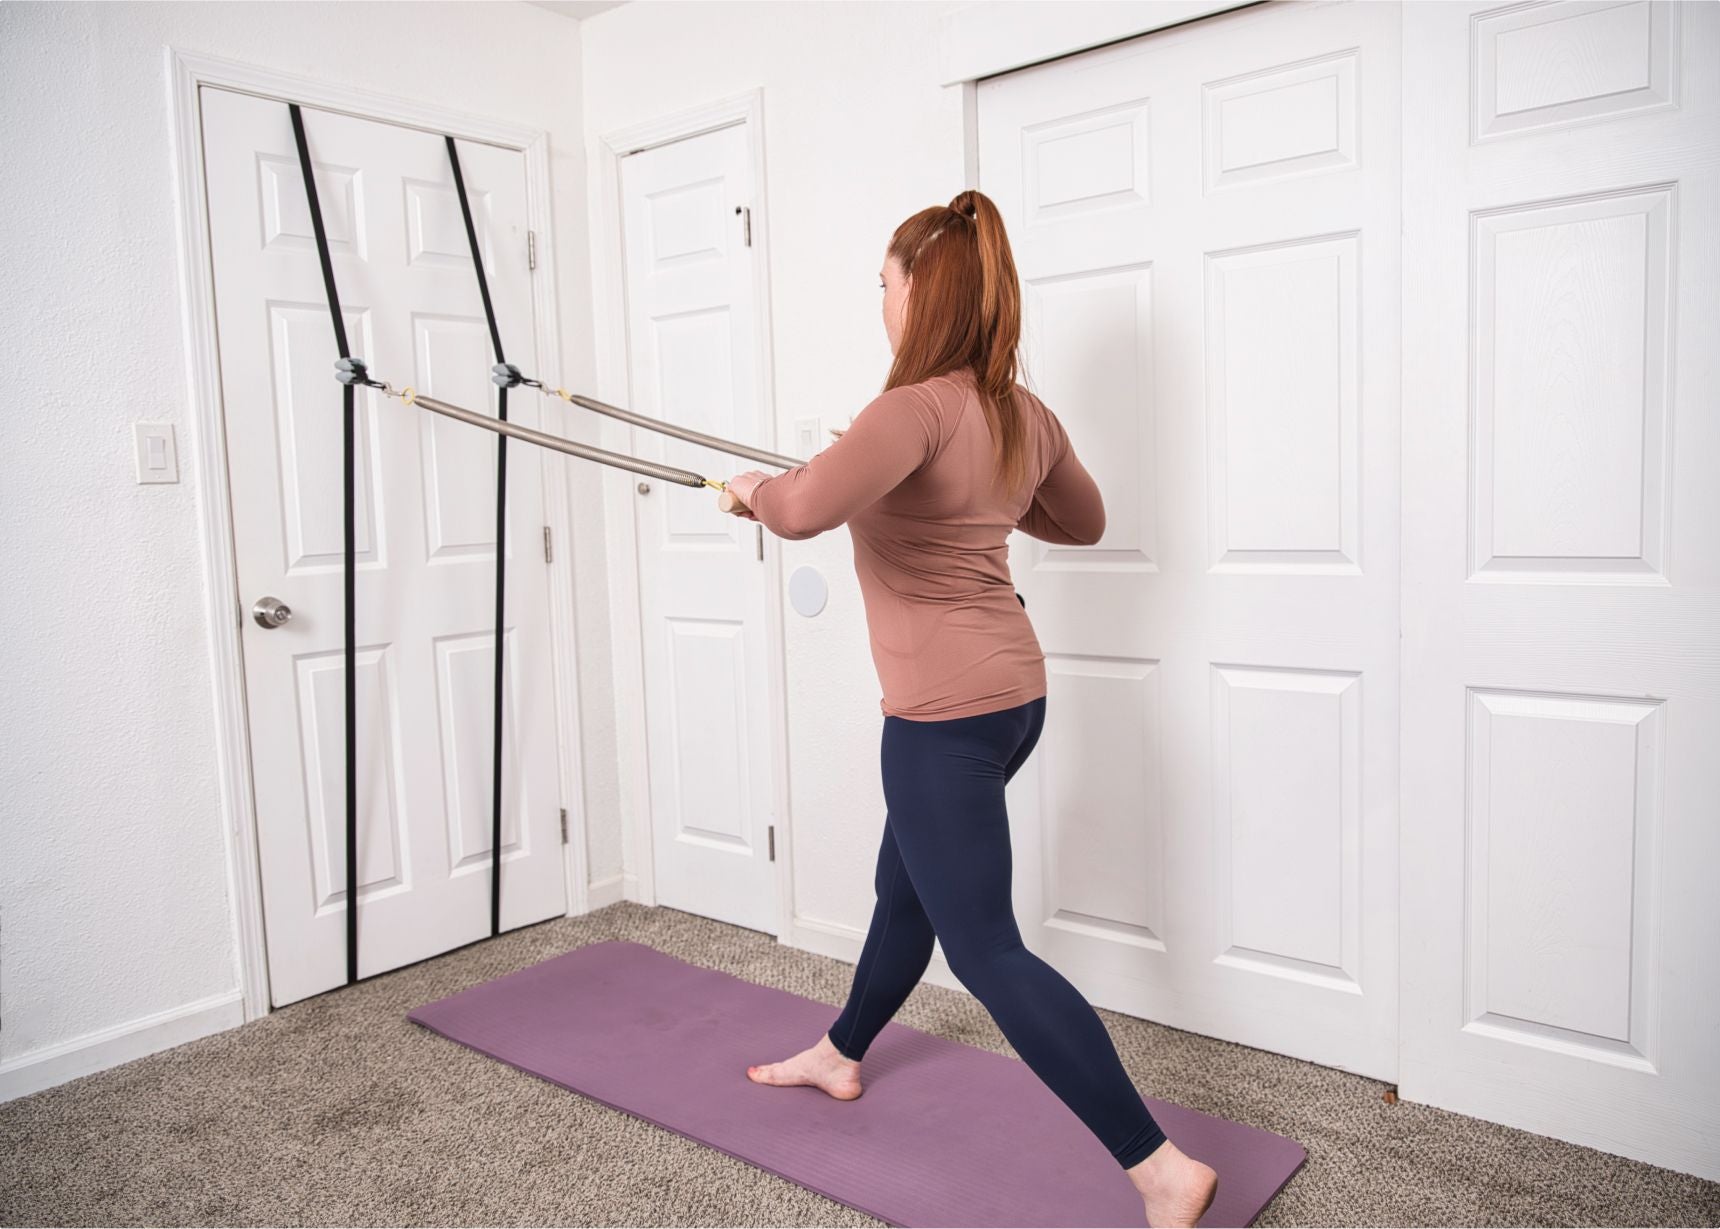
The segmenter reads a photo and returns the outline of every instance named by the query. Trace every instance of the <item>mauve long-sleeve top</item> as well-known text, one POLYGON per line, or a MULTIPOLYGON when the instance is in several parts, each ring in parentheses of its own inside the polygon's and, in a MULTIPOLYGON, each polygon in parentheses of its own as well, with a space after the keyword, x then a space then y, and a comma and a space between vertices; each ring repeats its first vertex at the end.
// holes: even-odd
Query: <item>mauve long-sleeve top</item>
POLYGON ((888 390, 869 403, 840 437, 806 463, 759 482, 749 504, 757 520, 781 537, 798 541, 847 523, 885 714, 913 720, 943 720, 1006 709, 1046 695, 1044 654, 1010 577, 1006 542, 1012 529, 1055 544, 1084 545, 1098 542, 1106 522, 1099 487, 1076 456, 1061 423, 1036 395, 1017 383, 1016 402, 1028 425, 1029 479, 1014 495, 1005 495, 994 477, 993 442, 970 367, 921 382, 888 390))

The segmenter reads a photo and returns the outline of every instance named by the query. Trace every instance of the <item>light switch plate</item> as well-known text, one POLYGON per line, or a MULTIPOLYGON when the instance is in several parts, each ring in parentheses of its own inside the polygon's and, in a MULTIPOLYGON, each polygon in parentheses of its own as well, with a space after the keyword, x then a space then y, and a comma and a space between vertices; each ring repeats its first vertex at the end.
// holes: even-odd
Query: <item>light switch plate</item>
POLYGON ((168 423, 136 422, 134 428, 136 479, 139 484, 174 483, 178 481, 177 461, 173 425, 168 423))
POLYGON ((797 455, 804 460, 809 459, 824 448, 829 441, 822 439, 820 419, 816 417, 796 419, 796 441, 797 455))

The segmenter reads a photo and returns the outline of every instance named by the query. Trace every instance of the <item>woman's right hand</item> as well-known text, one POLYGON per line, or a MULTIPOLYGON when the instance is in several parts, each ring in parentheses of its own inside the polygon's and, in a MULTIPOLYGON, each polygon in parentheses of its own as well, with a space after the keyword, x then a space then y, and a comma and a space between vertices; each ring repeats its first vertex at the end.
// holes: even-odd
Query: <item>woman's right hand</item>
POLYGON ((724 484, 725 494, 730 498, 720 502, 736 501, 729 514, 755 521, 759 518, 750 510, 750 502, 753 492, 759 484, 772 476, 761 470, 750 470, 732 477, 724 484))

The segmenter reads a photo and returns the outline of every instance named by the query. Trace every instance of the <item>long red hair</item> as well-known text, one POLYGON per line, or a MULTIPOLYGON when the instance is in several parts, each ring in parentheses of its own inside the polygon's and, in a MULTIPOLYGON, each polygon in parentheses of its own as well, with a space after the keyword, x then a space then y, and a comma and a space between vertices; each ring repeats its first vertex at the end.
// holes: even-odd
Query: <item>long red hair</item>
POLYGON ((964 190, 946 206, 934 206, 915 213, 897 227, 886 250, 912 282, 895 357, 883 390, 924 381, 970 365, 992 437, 997 475, 1007 492, 1015 492, 1028 476, 1027 431, 1014 394, 1020 363, 1018 355, 1021 321, 1020 285, 1002 217, 993 200, 976 190, 964 190))

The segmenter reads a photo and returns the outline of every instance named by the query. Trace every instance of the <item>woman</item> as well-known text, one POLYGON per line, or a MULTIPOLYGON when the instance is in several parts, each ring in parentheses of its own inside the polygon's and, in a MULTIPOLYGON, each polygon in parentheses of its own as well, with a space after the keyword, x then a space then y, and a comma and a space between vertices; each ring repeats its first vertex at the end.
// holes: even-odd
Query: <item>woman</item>
POLYGON ((1140 1191, 1151 1226, 1193 1226, 1212 1201, 1217 1174, 1168 1142, 1128 1078, 1101 1020, 1075 987, 1023 945, 1010 900, 1011 856, 1004 788, 1039 740, 1047 700, 1043 653, 1009 576, 1006 540, 1012 528, 1057 544, 1093 544, 1105 528, 1103 500, 1057 419, 1038 397, 1016 382, 1020 289, 1002 219, 989 197, 970 190, 907 219, 892 236, 881 275, 884 324, 895 359, 885 389, 830 446, 802 466, 774 476, 754 469, 728 480, 741 514, 792 540, 848 524, 883 698, 881 761, 887 816, 875 877, 877 903, 845 1008, 815 1045, 786 1060, 748 1068, 754 1082, 814 1086, 843 1101, 861 1095, 860 1059, 924 974, 937 936, 956 977, 980 1000, 1025 1062, 1103 1142, 1140 1191))

